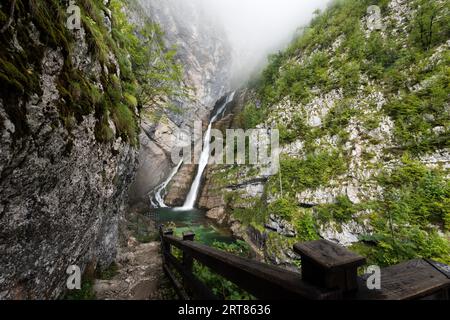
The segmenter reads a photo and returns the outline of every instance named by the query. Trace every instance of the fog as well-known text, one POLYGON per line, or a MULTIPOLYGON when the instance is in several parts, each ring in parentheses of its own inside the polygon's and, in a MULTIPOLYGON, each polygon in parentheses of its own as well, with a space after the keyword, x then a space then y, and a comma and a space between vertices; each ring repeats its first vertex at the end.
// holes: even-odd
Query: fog
POLYGON ((324 9, 330 0, 201 0, 206 11, 211 13, 212 17, 217 17, 219 23, 223 24, 233 51, 234 75, 241 80, 266 62, 268 54, 278 51, 288 44, 292 39, 298 28, 307 25, 316 9, 324 9))

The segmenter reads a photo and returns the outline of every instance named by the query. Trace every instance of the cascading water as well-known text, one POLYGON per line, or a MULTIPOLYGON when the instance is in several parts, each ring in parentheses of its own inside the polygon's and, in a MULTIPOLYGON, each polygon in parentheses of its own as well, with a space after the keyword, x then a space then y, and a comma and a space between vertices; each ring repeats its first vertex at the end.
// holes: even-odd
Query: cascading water
POLYGON ((178 172, 183 162, 183 160, 181 160, 178 165, 174 168, 169 176, 164 182, 154 189, 154 191, 150 197, 150 201, 153 207, 166 208, 168 208, 167 207, 164 202, 163 198, 165 194, 166 188, 171 181, 178 172))
POLYGON ((150 202, 156 215, 157 224, 175 223, 176 227, 179 232, 190 231, 196 234, 196 241, 207 244, 212 244, 216 242, 233 243, 234 239, 229 229, 221 227, 205 217, 205 212, 194 208, 199 192, 203 173, 208 163, 211 150, 210 144, 211 140, 212 126, 225 112, 227 105, 234 99, 235 93, 233 92, 227 96, 226 100, 220 106, 214 114, 205 133, 202 152, 200 156, 200 160, 197 173, 183 207, 175 208, 170 208, 165 205, 164 200, 166 189, 177 173, 184 162, 182 161, 174 168, 169 177, 149 194, 150 202))
POLYGON ((227 97, 225 101, 215 114, 211 119, 204 138, 203 145, 203 149, 200 157, 198 170, 184 204, 179 210, 190 210, 194 209, 195 203, 197 199, 200 187, 202 176, 205 169, 208 163, 210 155, 210 150, 211 134, 212 126, 219 116, 221 116, 227 106, 234 98, 236 92, 231 92, 227 97))

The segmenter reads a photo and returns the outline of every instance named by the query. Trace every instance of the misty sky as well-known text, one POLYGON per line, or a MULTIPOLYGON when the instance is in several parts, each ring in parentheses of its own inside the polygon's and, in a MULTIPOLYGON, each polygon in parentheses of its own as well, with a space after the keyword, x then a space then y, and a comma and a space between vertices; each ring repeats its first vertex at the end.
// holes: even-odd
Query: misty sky
POLYGON ((311 19, 315 10, 319 8, 323 9, 330 0, 203 0, 207 10, 211 10, 212 14, 217 14, 225 28, 236 56, 237 68, 242 70, 244 67, 253 67, 270 53, 277 50, 291 40, 296 29, 307 24, 311 19))

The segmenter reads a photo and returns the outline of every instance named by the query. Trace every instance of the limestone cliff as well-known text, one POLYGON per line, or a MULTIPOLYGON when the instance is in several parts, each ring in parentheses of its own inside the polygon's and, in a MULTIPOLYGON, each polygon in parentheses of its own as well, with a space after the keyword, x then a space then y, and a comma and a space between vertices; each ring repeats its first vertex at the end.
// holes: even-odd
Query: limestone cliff
POLYGON ((325 12, 316 16, 312 22, 287 50, 271 57, 269 65, 260 78, 241 98, 241 108, 236 112, 234 126, 244 128, 262 127, 279 129, 282 147, 280 175, 269 176, 263 166, 218 166, 208 168, 208 181, 201 202, 212 217, 231 225, 237 234, 262 248, 268 260, 277 264, 296 264, 297 258, 290 249, 293 242, 324 238, 347 246, 369 257, 371 262, 386 265, 416 257, 426 257, 448 261, 450 247, 448 234, 450 217, 448 207, 450 192, 448 178, 450 165, 449 146, 449 76, 448 1, 358 1, 335 1, 325 12), (369 5, 378 4, 379 11, 371 11, 369 5))
POLYGON ((171 166, 170 153, 177 129, 192 126, 194 120, 206 120, 214 104, 228 89, 229 51, 221 30, 202 12, 197 11, 194 4, 176 0, 164 1, 111 0, 47 1, 7 0, 0 8, 0 128, 0 299, 58 298, 65 292, 66 270, 70 265, 78 265, 83 273, 109 266, 117 254, 119 221, 123 219, 130 195, 136 199, 141 198, 166 175, 171 166), (189 94, 174 94, 179 88, 190 88, 189 94), (140 168, 134 187, 129 191, 139 164, 140 168), (184 67, 184 73, 178 78, 179 65, 184 67))
POLYGON ((127 191, 136 170, 138 145, 135 139, 138 117, 135 100, 127 86, 127 81, 133 82, 126 58, 130 53, 114 44, 121 30, 115 30, 115 37, 111 33, 119 2, 115 0, 112 7, 108 1, 80 1, 72 13, 81 15, 78 27, 69 30, 67 23, 69 3, 62 1, 18 1, 2 1, 1 14, 0 91, 0 299, 50 299, 60 297, 66 288, 66 269, 71 265, 79 266, 82 272, 109 266, 116 256, 118 237, 118 225, 127 204, 127 191))
MULTIPOLYGON (((177 50, 176 58, 183 67, 185 76, 185 85, 193 89, 188 97, 169 101, 175 108, 165 112, 157 117, 144 117, 140 139, 142 147, 139 158, 140 166, 132 192, 134 200, 146 199, 147 194, 165 178, 176 164, 172 163, 170 155, 177 137, 175 135, 179 128, 186 129, 192 128, 195 121, 202 121, 206 124, 210 113, 215 104, 230 88, 231 52, 224 32, 218 24, 209 17, 201 8, 200 2, 194 1, 171 0, 167 1, 151 0, 138 0, 146 15, 161 25, 165 31, 166 42, 169 47, 175 46, 177 50)), ((168 194, 178 199, 174 204, 182 202, 188 187, 193 168, 182 168, 182 174, 175 178, 180 181, 168 194)))

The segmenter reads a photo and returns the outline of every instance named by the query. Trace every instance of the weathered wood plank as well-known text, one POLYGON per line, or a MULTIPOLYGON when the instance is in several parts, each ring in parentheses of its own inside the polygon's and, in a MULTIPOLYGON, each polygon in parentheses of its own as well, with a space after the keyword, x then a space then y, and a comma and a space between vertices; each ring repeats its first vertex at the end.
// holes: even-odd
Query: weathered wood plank
MULTIPOLYGON (((183 250, 182 255, 183 267, 187 273, 192 273, 193 271, 193 265, 194 263, 193 258, 188 252, 184 251, 183 250)), ((186 232, 184 233, 183 234, 183 241, 194 241, 195 237, 195 234, 191 232, 186 232)), ((185 279, 185 286, 189 287, 189 282, 185 279)))
POLYGON ((308 257, 312 261, 319 266, 326 269, 334 269, 346 266, 359 266, 365 263, 365 258, 357 254, 350 251, 343 247, 326 240, 319 240, 315 241, 301 243, 294 245, 294 251, 302 256, 308 257))
POLYGON ((437 299, 445 299, 446 293, 450 287, 450 280, 442 273, 437 270, 425 260, 421 259, 417 259, 382 269, 381 274, 381 290, 369 290, 366 284, 367 276, 361 277, 359 283, 359 290, 355 297, 356 299, 367 300, 407 300, 424 299, 433 296, 437 299))
POLYGON ((358 286, 357 275, 357 268, 365 263, 366 259, 344 248, 326 240, 319 240, 304 243, 296 244, 293 250, 301 255, 303 280, 317 286, 327 289, 339 289, 344 293, 348 293, 357 290, 358 286))
POLYGON ((440 263, 430 259, 425 259, 425 261, 426 261, 430 264, 440 272, 444 274, 449 280, 450 278, 450 266, 440 263))

